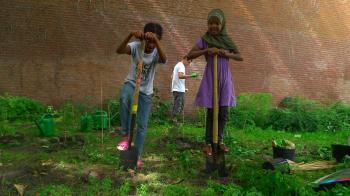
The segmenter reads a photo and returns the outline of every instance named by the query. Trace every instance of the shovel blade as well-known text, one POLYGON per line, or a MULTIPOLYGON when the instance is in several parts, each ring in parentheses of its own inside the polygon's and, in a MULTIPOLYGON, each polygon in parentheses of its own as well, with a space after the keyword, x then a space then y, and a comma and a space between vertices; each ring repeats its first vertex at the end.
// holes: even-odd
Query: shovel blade
POLYGON ((132 169, 134 170, 136 168, 138 156, 138 151, 136 147, 132 146, 127 150, 125 151, 121 151, 120 155, 121 165, 124 170, 132 169))
POLYGON ((228 175, 227 170, 226 172, 225 159, 225 155, 223 151, 219 150, 218 152, 217 159, 217 165, 218 173, 219 177, 227 177, 228 175))
POLYGON ((207 174, 210 174, 216 170, 217 169, 216 165, 217 166, 214 161, 214 160, 213 156, 209 156, 211 157, 206 156, 205 171, 207 174))
POLYGON ((216 170, 218 170, 218 175, 221 177, 227 177, 228 175, 227 171, 226 173, 225 160, 225 155, 223 151, 219 150, 218 150, 216 155, 210 156, 208 157, 207 155, 206 160, 205 170, 207 174, 210 174, 216 170))

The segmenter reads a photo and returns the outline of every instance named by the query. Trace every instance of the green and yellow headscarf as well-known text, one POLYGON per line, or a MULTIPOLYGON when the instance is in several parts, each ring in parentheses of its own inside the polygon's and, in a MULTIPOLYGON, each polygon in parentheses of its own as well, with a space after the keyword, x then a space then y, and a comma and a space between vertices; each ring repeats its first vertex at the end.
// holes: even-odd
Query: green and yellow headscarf
POLYGON ((218 35, 217 36, 213 36, 208 32, 205 33, 202 37, 208 44, 211 47, 222 48, 228 50, 233 50, 233 51, 237 50, 236 46, 232 40, 227 34, 225 23, 226 23, 225 15, 221 9, 214 9, 209 12, 207 20, 210 21, 208 20, 212 17, 217 17, 221 23, 221 29, 218 35))

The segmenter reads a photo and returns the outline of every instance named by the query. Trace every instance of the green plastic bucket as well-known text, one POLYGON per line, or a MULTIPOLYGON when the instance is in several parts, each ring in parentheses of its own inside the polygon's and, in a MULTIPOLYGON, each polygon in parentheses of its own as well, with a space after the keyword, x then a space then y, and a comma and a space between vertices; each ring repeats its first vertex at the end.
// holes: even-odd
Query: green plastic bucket
POLYGON ((54 122, 53 118, 51 114, 44 114, 39 120, 35 121, 36 124, 40 132, 40 136, 44 136, 46 137, 53 136, 55 132, 54 129, 54 122))
POLYGON ((97 111, 92 114, 92 116, 94 128, 95 129, 99 130, 103 128, 103 129, 107 129, 108 127, 108 116, 107 112, 100 110, 97 111))
POLYGON ((81 116, 80 121, 80 127, 81 131, 86 132, 88 132, 92 130, 93 126, 93 121, 91 115, 90 115, 86 113, 85 115, 81 116))

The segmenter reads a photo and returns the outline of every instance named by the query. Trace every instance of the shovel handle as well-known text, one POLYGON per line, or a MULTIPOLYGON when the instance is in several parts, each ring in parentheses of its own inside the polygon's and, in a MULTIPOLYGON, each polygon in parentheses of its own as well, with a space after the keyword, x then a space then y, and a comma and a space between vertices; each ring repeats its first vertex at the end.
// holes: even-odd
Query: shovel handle
POLYGON ((132 113, 135 114, 137 113, 138 105, 139 92, 142 76, 142 74, 143 58, 145 47, 145 40, 142 40, 140 48, 141 50, 140 56, 141 56, 137 65, 135 81, 135 86, 133 98, 132 109, 132 113))
POLYGON ((129 137, 128 142, 130 147, 133 139, 133 135, 136 122, 137 113, 138 107, 139 94, 140 84, 141 86, 142 73, 143 59, 145 47, 145 42, 144 38, 141 42, 140 50, 141 50, 140 54, 140 58, 138 63, 137 65, 135 81, 135 87, 134 92, 132 105, 131 112, 132 114, 131 125, 129 133, 129 137))
POLYGON ((218 58, 217 54, 215 54, 213 60, 213 142, 214 146, 216 146, 218 142, 218 115, 219 111, 218 100, 218 62, 218 58))

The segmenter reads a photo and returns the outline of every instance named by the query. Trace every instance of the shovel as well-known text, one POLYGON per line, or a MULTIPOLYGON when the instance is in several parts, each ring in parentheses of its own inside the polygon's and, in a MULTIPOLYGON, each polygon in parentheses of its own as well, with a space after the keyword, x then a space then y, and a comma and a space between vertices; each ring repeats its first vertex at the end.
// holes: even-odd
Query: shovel
POLYGON ((141 45, 141 55, 140 53, 141 58, 138 63, 137 68, 136 75, 136 79, 132 105, 132 112, 131 125, 129 133, 128 144, 129 148, 125 151, 121 151, 120 156, 121 164, 123 169, 126 170, 131 169, 135 169, 137 164, 138 156, 139 153, 137 149, 133 144, 132 146, 133 135, 136 123, 138 106, 139 92, 141 81, 141 76, 143 63, 143 59, 145 47, 145 40, 142 40, 141 45))
POLYGON ((211 173, 216 170, 218 170, 218 175, 221 177, 227 177, 227 173, 225 167, 225 159, 224 152, 219 148, 218 141, 218 117, 219 113, 218 94, 218 65, 217 61, 218 59, 217 54, 215 54, 213 60, 214 61, 213 66, 213 136, 212 147, 213 155, 209 157, 207 155, 206 160, 206 173, 210 174, 211 173))

